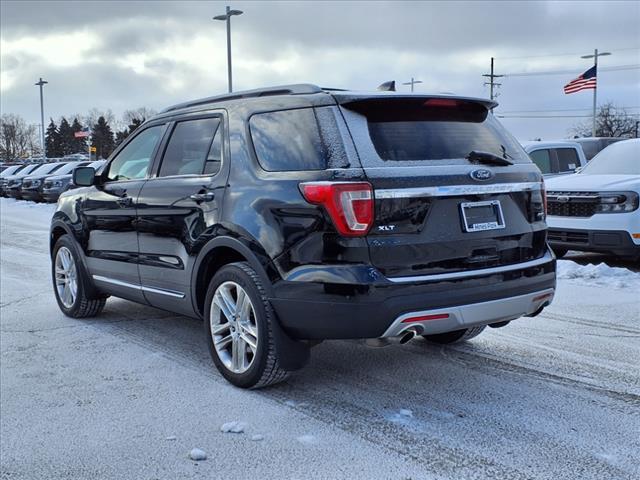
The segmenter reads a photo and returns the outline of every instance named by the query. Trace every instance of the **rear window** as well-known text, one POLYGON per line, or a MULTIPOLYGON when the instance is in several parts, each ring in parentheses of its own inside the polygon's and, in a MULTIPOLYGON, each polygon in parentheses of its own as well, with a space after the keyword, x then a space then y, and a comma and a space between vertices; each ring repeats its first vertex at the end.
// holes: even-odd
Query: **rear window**
POLYGON ((348 104, 344 107, 365 117, 370 140, 379 158, 387 165, 395 165, 401 163, 415 164, 457 159, 464 159, 473 150, 493 153, 517 163, 529 163, 530 159, 520 146, 488 111, 486 107, 478 103, 453 99, 442 99, 407 98, 403 99, 369 99, 348 104))
POLYGON ((249 121, 251 136, 259 163, 264 170, 273 171, 320 170, 327 168, 326 151, 321 138, 317 119, 313 107, 293 110, 286 110, 273 112, 254 114, 249 121))

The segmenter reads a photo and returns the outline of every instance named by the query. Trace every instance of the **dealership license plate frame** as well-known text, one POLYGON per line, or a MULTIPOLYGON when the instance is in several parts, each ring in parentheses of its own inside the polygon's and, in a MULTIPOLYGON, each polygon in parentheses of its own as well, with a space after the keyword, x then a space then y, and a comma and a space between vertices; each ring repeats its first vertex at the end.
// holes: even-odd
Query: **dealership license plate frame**
POLYGON ((488 200, 490 201, 468 202, 464 202, 460 204, 460 211, 463 227, 467 233, 504 229, 506 226, 501 204, 499 200, 488 200), (493 207, 493 215, 489 217, 486 217, 486 221, 471 223, 470 214, 474 208, 489 207, 493 207))

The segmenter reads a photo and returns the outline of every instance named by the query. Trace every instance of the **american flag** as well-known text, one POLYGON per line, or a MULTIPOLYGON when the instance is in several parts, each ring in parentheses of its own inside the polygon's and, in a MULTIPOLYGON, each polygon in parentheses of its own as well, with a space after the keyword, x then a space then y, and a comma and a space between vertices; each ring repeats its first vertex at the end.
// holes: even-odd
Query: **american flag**
POLYGON ((581 75, 564 86, 564 93, 567 94, 575 93, 576 92, 587 89, 596 89, 596 67, 595 65, 581 75))
POLYGON ((87 128, 82 129, 82 130, 74 132, 74 137, 77 138, 85 138, 90 136, 91 134, 90 130, 87 128))

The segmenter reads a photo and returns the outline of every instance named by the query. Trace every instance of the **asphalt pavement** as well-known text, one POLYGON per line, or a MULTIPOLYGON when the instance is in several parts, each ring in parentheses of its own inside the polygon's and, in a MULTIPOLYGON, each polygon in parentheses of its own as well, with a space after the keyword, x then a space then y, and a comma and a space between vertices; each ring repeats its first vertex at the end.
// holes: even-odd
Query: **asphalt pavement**
POLYGON ((64 317, 56 306, 50 282, 47 231, 52 208, 1 200, 0 295, 0 479, 178 479, 189 478, 262 479, 640 479, 640 301, 636 290, 583 285, 562 280, 554 304, 538 317, 519 320, 502 329, 489 329, 468 344, 445 348, 418 339, 408 345, 374 349, 352 341, 324 342, 313 349, 310 364, 281 385, 260 391, 244 391, 228 385, 214 369, 207 350, 201 322, 118 299, 110 299, 102 316, 80 321, 64 317), (244 433, 222 433, 219 427, 230 421, 245 422, 244 433), (194 447, 206 452, 207 460, 194 462, 187 456, 194 447))

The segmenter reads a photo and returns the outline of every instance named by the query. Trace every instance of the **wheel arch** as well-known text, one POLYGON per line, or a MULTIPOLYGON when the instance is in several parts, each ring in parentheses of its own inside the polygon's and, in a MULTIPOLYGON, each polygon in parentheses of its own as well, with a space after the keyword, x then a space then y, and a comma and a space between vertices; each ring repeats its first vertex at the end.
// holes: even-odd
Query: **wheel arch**
POLYGON ((202 318, 204 311, 204 306, 207 290, 210 280, 221 267, 230 263, 247 261, 260 277, 268 296, 272 296, 272 283, 277 279, 278 275, 270 259, 264 251, 256 244, 236 238, 227 236, 220 236, 208 242, 201 250, 195 262, 191 277, 191 284, 196 286, 191 291, 194 309, 202 318))

